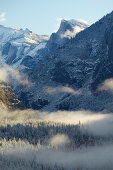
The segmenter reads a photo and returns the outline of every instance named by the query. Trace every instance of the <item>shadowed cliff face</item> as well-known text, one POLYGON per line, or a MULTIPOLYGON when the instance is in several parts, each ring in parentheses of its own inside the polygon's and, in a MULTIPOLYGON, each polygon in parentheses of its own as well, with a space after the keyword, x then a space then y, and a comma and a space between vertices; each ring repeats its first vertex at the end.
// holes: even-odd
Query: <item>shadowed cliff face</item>
POLYGON ((91 85, 91 89, 94 91, 97 90, 98 86, 100 86, 100 84, 105 83, 103 82, 109 79, 112 79, 113 77, 113 25, 106 31, 102 47, 100 51, 100 60, 98 64, 96 66, 94 70, 93 75, 92 77, 93 81, 91 85))
POLYGON ((15 110, 16 109, 25 109, 25 107, 23 103, 18 100, 12 89, 8 84, 4 82, 0 82, 0 107, 7 109, 15 110))
POLYGON ((96 96, 93 93, 97 87, 99 85, 105 80, 112 77, 112 70, 113 66, 112 62, 113 48, 112 50, 113 40, 112 36, 113 32, 112 30, 113 18, 113 12, 107 15, 97 22, 83 31, 79 33, 73 38, 69 40, 64 44, 57 48, 57 50, 50 54, 45 57, 43 61, 40 61, 34 69, 29 73, 29 80, 35 84, 33 88, 29 88, 24 90, 18 94, 21 100, 25 103, 27 98, 27 106, 30 107, 34 106, 33 103, 35 103, 35 109, 40 109, 49 110, 53 109, 70 110, 89 109, 95 111, 99 111, 108 108, 113 95, 112 93, 105 92, 96 96), (23 92, 28 95, 23 99, 21 95, 23 92), (39 99, 42 101, 47 101, 46 104, 40 104, 39 99), (81 93, 75 93, 78 89, 81 93), (55 94, 54 89, 56 89, 56 93, 55 94), (50 91, 47 89, 52 89, 50 91), (74 93, 71 92, 74 91, 74 93))

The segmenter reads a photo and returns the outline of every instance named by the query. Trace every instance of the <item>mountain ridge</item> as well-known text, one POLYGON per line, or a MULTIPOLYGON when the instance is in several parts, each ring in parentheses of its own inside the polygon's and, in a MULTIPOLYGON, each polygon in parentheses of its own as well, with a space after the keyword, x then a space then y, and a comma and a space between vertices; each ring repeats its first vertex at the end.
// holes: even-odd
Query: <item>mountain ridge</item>
POLYGON ((2 26, 0 28, 0 35, 1 39, 0 44, 0 54, 1 52, 0 59, 1 57, 0 62, 1 64, 5 63, 10 65, 15 68, 20 69, 24 67, 24 71, 26 71, 26 72, 31 69, 41 60, 43 60, 43 57, 47 55, 49 52, 54 51, 57 47, 58 46, 63 43, 68 39, 70 38, 69 35, 72 36, 71 34, 76 35, 81 29, 85 29, 87 25, 86 24, 82 24, 85 25, 85 26, 81 28, 78 26, 77 25, 78 22, 80 26, 80 22, 79 21, 74 24, 71 24, 71 22, 67 21, 66 20, 64 24, 62 20, 60 27, 58 31, 50 36, 50 37, 45 35, 43 36, 35 34, 31 31, 28 29, 23 30, 23 29, 18 30, 16 29, 9 28, 2 26), (73 28, 75 27, 79 28, 76 33, 73 34, 73 32, 68 32, 68 35, 64 35, 66 31, 73 31, 73 28), (56 35, 54 36, 58 37, 56 41, 56 37, 55 40, 53 35, 56 35), (68 23, 68 27, 67 25, 66 23, 68 23), (55 41, 57 42, 55 45, 55 41), (62 26, 63 24, 63 28, 62 26), (28 59, 28 63, 27 61, 28 59))
MULTIPOLYGON (((100 111, 108 108, 109 100, 107 100, 106 96, 113 96, 107 92, 103 92, 100 94, 95 95, 92 89, 96 87, 96 82, 99 80, 94 78, 97 77, 98 70, 96 71, 98 64, 102 62, 101 58, 104 58, 102 54, 104 50, 103 45, 106 38, 106 32, 110 32, 109 31, 113 22, 113 11, 111 13, 105 16, 101 19, 84 30, 76 34, 75 38, 66 39, 63 43, 56 45, 58 44, 51 43, 56 41, 56 37, 62 33, 62 29, 57 31, 57 33, 52 34, 49 40, 43 49, 40 49, 37 55, 41 56, 40 60, 33 65, 31 61, 31 56, 27 56, 25 63, 29 61, 33 67, 28 71, 28 77, 30 82, 33 82, 34 86, 26 88, 17 86, 15 89, 15 92, 19 98, 26 106, 28 108, 38 109, 50 111, 57 110, 76 110, 83 109, 87 110, 100 111)), ((69 30, 74 30, 68 25, 64 25, 64 33, 68 27, 69 30)), ((110 52, 112 57, 112 48, 109 48, 111 52, 110 52)), ((112 45, 112 39, 110 43, 112 45)), ((112 105, 111 108, 112 111, 112 105)))
MULTIPOLYGON (((106 31, 109 30, 113 22, 113 12, 112 12, 101 19, 91 26, 80 32, 76 36, 57 48, 54 52, 46 56, 44 60, 39 62, 35 68, 30 72, 29 76, 30 80, 35 83, 35 89, 29 89, 30 93, 25 91, 24 91, 28 96, 35 93, 35 95, 31 97, 30 104, 28 100, 28 102, 30 107, 33 107, 32 102, 33 100, 35 104, 35 109, 38 104, 38 98, 48 101, 48 104, 44 106, 42 103, 42 110, 55 110, 62 109, 67 110, 90 109, 94 111, 96 110, 100 111, 102 109, 107 109, 108 102, 106 98, 103 93, 96 97, 91 90, 91 88, 93 81, 93 76, 96 65, 97 66, 101 59, 102 46, 105 38, 106 31), (68 87, 65 91, 60 90, 59 94, 52 94, 52 90, 50 90, 48 95, 48 89, 53 89, 53 91, 60 88, 63 89, 66 87, 68 87), (79 90, 82 92, 78 95, 72 94, 71 95, 68 88, 70 88, 75 91, 79 90), (104 97, 102 101, 102 96, 104 97)), ((20 97, 21 99, 21 94, 20 97)))

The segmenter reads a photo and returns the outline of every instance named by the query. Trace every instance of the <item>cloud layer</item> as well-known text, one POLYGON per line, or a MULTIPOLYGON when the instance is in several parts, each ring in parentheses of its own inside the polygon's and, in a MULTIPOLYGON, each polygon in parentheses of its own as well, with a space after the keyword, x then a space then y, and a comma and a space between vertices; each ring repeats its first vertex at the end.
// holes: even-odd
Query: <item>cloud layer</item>
POLYGON ((112 144, 108 144, 108 145, 101 146, 97 146, 85 148, 77 149, 76 151, 68 152, 58 151, 50 149, 38 149, 35 147, 28 145, 27 145, 23 147, 19 147, 13 148, 13 147, 7 150, 3 148, 3 150, 4 154, 0 154, 0 159, 2 159, 1 163, 1 167, 5 167, 7 163, 10 167, 9 170, 12 166, 14 168, 15 166, 24 167, 23 169, 26 169, 27 165, 31 168, 29 169, 35 169, 29 165, 33 165, 34 162, 35 167, 39 164, 43 164, 45 170, 47 166, 48 167, 52 167, 48 169, 54 169, 55 164, 58 170, 64 169, 69 170, 81 169, 94 170, 104 169, 105 170, 111 170, 113 166, 113 146, 112 144), (57 167, 61 167, 62 168, 59 168, 57 167), (25 163, 25 164, 22 163, 26 162, 25 163))
POLYGON ((4 81, 8 83, 10 83, 10 81, 16 82, 21 85, 26 86, 31 86, 32 84, 33 83, 29 82, 27 75, 24 74, 19 72, 18 70, 14 69, 8 65, 6 64, 5 64, 1 67, 0 72, 0 81, 4 81))
POLYGON ((6 20, 6 13, 4 12, 3 11, 0 15, 0 22, 2 22, 6 20))
POLYGON ((113 78, 109 78, 111 79, 107 79, 100 85, 99 86, 97 89, 97 91, 107 91, 108 90, 113 91, 113 78))

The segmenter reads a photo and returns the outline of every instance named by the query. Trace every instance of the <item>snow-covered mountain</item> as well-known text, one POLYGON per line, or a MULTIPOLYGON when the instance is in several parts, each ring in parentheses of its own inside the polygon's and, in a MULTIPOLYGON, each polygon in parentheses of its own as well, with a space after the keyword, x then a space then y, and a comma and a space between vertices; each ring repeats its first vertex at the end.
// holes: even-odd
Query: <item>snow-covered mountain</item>
POLYGON ((27 72, 29 81, 32 82, 33 86, 25 87, 25 88, 17 84, 14 88, 15 93, 19 98, 24 103, 26 107, 35 109, 50 110, 76 110, 83 109, 88 110, 99 111, 104 110, 113 111, 112 103, 113 101, 112 85, 113 73, 113 62, 112 60, 113 56, 113 52, 112 48, 113 44, 113 12, 112 12, 101 19, 94 24, 90 26, 83 21, 69 20, 62 20, 60 27, 57 32, 52 34, 49 39, 45 39, 40 42, 35 43, 31 43, 26 40, 22 42, 18 41, 22 38, 18 37, 14 43, 14 39, 11 39, 4 43, 1 40, 1 55, 0 59, 8 64, 13 67, 18 68, 22 66, 30 70, 27 72), (106 79, 110 79, 109 81, 106 79))
POLYGON ((8 28, 1 25, 0 26, 0 63, 6 63, 13 66, 14 67, 19 68, 22 63, 22 62, 25 58, 25 57, 30 55, 34 56, 36 53, 40 48, 44 48, 46 43, 49 38, 49 36, 45 35, 38 35, 34 33, 28 29, 23 30, 23 29, 18 30, 16 29, 8 28))
POLYGON ((19 98, 23 100, 27 107, 30 107, 35 109, 50 110, 78 110, 82 109, 88 110, 99 111, 104 110, 113 111, 113 105, 112 107, 113 99, 113 91, 112 93, 113 85, 113 63, 113 47, 112 49, 113 41, 113 11, 83 31, 79 33, 73 38, 66 40, 66 43, 61 45, 53 52, 48 54, 44 59, 39 62, 35 68, 33 68, 29 74, 29 79, 34 83, 34 87, 32 88, 25 89, 18 93, 19 98), (99 89, 97 87, 103 83, 100 91, 94 92, 99 89), (108 82, 107 79, 111 79, 108 82))
POLYGON ((21 69, 21 67, 24 68, 24 72, 27 68, 27 70, 31 69, 41 60, 43 60, 43 57, 47 55, 49 53, 53 51, 60 45, 64 43, 65 43, 66 40, 71 38, 73 37, 79 32, 88 27, 88 25, 85 21, 73 20, 62 20, 61 23, 60 27, 57 32, 52 34, 49 40, 49 36, 45 35, 38 35, 34 33, 28 29, 23 30, 23 29, 18 30, 16 29, 8 28, 1 25, 0 26, 0 64, 5 63, 15 68, 21 69))
MULTIPOLYGON (((5 63, 9 65, 14 68, 19 69, 27 73, 29 78, 31 79, 31 71, 29 70, 36 70, 34 69, 38 63, 39 67, 43 67, 39 64, 42 62, 46 63, 47 58, 46 56, 51 54, 52 53, 58 48, 59 48, 67 42, 72 38, 76 37, 77 34, 90 26, 85 21, 73 20, 75 19, 71 20, 62 20, 59 28, 57 32, 52 34, 50 37, 45 35, 43 36, 37 35, 28 30, 29 29, 23 30, 22 29, 18 30, 4 27, 5 26, 0 26, 0 38, 1 36, 0 43, 0 63, 1 65, 5 63)), ((48 100, 42 99, 37 98, 39 107, 38 105, 34 103, 34 99, 32 99, 33 106, 30 106, 29 102, 27 102, 28 98, 24 92, 24 87, 14 87, 16 83, 12 82, 10 82, 16 93, 19 97, 19 98, 23 100, 24 104, 29 107, 35 108, 36 105, 36 109, 41 108, 43 104, 44 105, 48 104, 48 100)), ((32 96, 33 94, 35 89, 34 85, 31 90, 28 87, 29 92, 27 92, 28 96, 30 91, 32 96)), ((45 68, 42 69, 39 72, 45 70, 44 72, 46 72, 43 74, 47 74, 45 68)), ((36 89, 36 94, 33 96, 37 95, 37 90, 36 89)), ((16 85, 17 86, 17 82, 16 85)))
POLYGON ((55 50, 57 47, 65 42, 66 42, 66 40, 73 38, 81 31, 82 31, 88 27, 89 27, 88 23, 85 21, 81 20, 77 20, 73 19, 69 20, 62 19, 61 22, 60 26, 57 32, 52 34, 50 37, 49 41, 47 42, 47 46, 51 52, 51 50, 55 50))
POLYGON ((29 45, 32 44, 36 44, 36 45, 43 41, 45 41, 49 39, 49 36, 45 35, 38 35, 34 33, 28 29, 23 30, 23 29, 18 30, 16 29, 5 27, 1 25, 0 26, 0 46, 4 45, 5 44, 9 41, 14 44, 20 45, 23 44, 29 45))
POLYGON ((60 27, 58 31, 60 37, 63 38, 70 38, 68 39, 75 37, 76 34, 85 29, 89 26, 87 22, 82 20, 74 20, 76 19, 66 20, 63 19, 62 18, 60 27))

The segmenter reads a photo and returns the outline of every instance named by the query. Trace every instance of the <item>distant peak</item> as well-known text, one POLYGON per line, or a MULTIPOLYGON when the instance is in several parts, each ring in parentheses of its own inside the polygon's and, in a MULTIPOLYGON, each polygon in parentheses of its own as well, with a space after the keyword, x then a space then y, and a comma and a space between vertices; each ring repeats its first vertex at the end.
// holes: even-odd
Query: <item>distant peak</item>
POLYGON ((79 32, 82 31, 88 27, 89 27, 89 25, 86 21, 78 19, 72 19, 68 20, 66 19, 62 19, 61 22, 60 26, 57 32, 60 36, 60 37, 67 38, 65 37, 72 38, 79 32))
POLYGON ((30 31, 27 27, 25 30, 26 33, 31 33, 33 31, 30 31))
POLYGON ((74 26, 84 27, 85 28, 89 26, 89 23, 88 25, 87 21, 79 19, 72 19, 68 20, 66 19, 62 19, 61 22, 61 24, 65 23, 72 24, 74 26))

